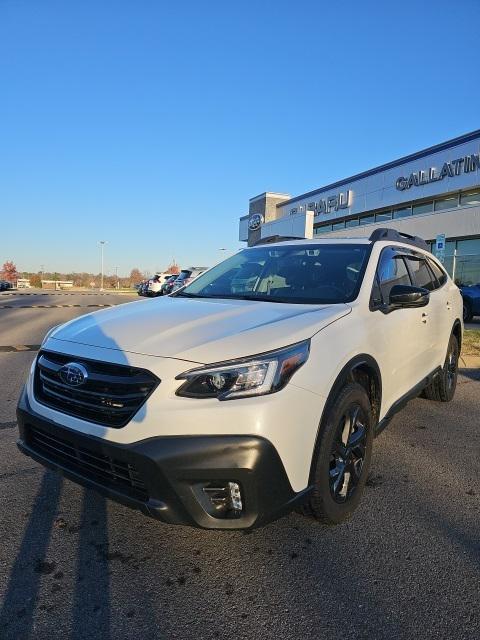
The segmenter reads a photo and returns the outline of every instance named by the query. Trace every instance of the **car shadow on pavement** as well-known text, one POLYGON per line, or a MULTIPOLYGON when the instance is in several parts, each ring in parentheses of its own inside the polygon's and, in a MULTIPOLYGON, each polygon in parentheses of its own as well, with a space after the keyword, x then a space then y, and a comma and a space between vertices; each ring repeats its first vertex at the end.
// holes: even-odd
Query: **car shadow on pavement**
POLYGON ((480 381, 480 368, 463 368, 465 369, 461 369, 461 375, 476 381, 480 381))
POLYGON ((72 611, 72 640, 80 640, 91 633, 92 625, 95 629, 98 637, 106 640, 110 639, 110 587, 109 566, 110 556, 109 549, 106 499, 90 490, 84 489, 83 494, 82 507, 77 556, 75 583, 72 611))
POLYGON ((20 639, 29 637, 33 628, 35 608, 38 598, 42 576, 53 572, 55 564, 48 561, 47 555, 52 529, 56 515, 62 486, 62 478, 58 474, 47 471, 44 475, 27 524, 20 547, 11 571, 5 596, 0 612, 0 637, 20 639))

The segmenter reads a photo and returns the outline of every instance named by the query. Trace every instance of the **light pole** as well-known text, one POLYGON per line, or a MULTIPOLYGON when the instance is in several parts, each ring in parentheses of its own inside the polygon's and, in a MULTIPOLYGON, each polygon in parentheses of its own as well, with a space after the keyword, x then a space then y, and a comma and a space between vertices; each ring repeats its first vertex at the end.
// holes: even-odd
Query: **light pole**
POLYGON ((100 240, 99 243, 101 247, 101 282, 100 291, 103 291, 104 289, 104 245, 108 242, 104 240, 100 240))
POLYGON ((117 290, 119 289, 119 285, 118 272, 119 267, 117 265, 115 268, 116 282, 116 286, 117 290))

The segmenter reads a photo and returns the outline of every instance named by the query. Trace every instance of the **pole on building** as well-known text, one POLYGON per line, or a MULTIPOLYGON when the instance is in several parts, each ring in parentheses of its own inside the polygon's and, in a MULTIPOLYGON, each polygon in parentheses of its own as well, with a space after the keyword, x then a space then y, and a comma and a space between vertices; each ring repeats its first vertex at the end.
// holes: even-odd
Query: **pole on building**
POLYGON ((456 264, 457 249, 456 248, 454 249, 453 258, 452 277, 453 282, 455 282, 456 264))

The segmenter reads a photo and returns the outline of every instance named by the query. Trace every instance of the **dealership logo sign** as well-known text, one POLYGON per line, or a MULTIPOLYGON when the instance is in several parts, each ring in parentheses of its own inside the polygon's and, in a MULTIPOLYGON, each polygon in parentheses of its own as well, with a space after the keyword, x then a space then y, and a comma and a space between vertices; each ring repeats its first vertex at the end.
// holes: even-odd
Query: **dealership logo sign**
POLYGON ((431 167, 426 171, 422 171, 413 172, 407 177, 402 176, 397 179, 395 185, 397 190, 403 191, 409 189, 413 186, 415 187, 443 180, 446 177, 454 177, 464 173, 470 173, 480 168, 480 154, 471 154, 471 155, 460 158, 444 163, 439 172, 435 167, 431 167))
MULTIPOLYGON (((331 196, 324 199, 320 199, 314 202, 307 203, 306 211, 313 211, 315 216, 322 214, 326 214, 343 209, 349 208, 351 204, 351 197, 352 191, 348 190, 331 196)), ((290 209, 290 214, 294 214, 298 213, 298 208, 290 209)), ((300 210, 304 209, 300 206, 300 210)))
POLYGON ((249 230, 254 231, 258 230, 263 223, 264 221, 263 215, 256 213, 258 214, 254 214, 249 218, 248 225, 249 230))
POLYGON ((59 375, 62 381, 67 385, 77 387, 83 385, 87 381, 88 377, 88 373, 86 369, 83 365, 76 363, 72 362, 62 366, 59 371, 59 375))

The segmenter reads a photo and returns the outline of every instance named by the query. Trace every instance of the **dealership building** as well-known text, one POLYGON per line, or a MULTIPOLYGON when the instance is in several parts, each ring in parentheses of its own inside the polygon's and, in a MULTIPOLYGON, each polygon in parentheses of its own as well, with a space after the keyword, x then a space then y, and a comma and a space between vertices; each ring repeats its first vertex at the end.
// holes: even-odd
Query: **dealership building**
POLYGON ((240 218, 239 239, 253 246, 259 242, 281 237, 324 238, 369 236, 376 227, 388 227, 424 238, 457 282, 463 284, 480 283, 480 130, 470 133, 298 196, 281 193, 266 192, 251 199, 248 214, 240 218))

